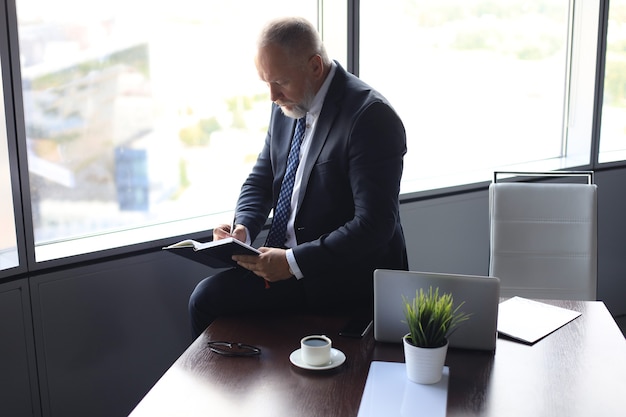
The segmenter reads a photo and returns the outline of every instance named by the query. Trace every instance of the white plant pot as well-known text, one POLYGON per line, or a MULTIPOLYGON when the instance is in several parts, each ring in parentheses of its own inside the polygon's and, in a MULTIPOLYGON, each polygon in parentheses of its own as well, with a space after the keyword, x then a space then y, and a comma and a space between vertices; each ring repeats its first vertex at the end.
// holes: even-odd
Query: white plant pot
POLYGON ((405 335, 403 340, 406 368, 407 376, 410 381, 421 384, 434 384, 440 381, 442 377, 444 365, 448 347, 448 341, 444 346, 436 348, 427 348, 417 347, 409 343, 407 339, 409 335, 405 335))

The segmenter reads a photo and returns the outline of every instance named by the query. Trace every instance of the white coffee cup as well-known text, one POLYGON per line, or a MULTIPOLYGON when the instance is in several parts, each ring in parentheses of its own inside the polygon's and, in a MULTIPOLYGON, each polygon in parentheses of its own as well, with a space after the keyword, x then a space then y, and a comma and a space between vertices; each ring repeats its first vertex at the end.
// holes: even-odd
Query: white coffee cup
POLYGON ((323 335, 310 335, 301 339, 301 357, 304 363, 313 366, 320 366, 328 364, 331 362, 331 349, 332 343, 331 339, 323 335))

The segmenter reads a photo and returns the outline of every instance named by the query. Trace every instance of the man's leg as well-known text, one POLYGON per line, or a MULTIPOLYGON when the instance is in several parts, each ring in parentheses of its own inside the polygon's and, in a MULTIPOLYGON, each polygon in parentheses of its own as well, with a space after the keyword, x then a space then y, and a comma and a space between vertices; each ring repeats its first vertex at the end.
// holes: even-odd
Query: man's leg
POLYGON ((267 289, 263 279, 242 268, 234 268, 220 272, 201 281, 196 287, 190 297, 189 306, 193 337, 197 338, 210 323, 218 317, 240 313, 304 309, 306 304, 303 287, 295 278, 273 283, 267 289))

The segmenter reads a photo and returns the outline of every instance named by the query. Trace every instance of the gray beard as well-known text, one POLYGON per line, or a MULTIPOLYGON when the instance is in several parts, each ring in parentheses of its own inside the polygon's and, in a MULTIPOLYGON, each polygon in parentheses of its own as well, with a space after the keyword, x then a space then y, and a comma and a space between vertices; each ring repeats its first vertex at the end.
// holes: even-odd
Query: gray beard
MULTIPOLYGON (((305 96, 301 104, 296 105, 290 110, 285 109, 281 106, 282 113, 291 118, 299 119, 305 116, 311 107, 316 94, 309 91, 305 96)), ((310 85, 309 86, 308 90, 311 90, 310 85)))
POLYGON ((305 116, 307 112, 308 111, 301 106, 296 106, 298 107, 294 107, 291 111, 283 107, 281 107, 281 111, 288 117, 295 119, 299 119, 305 116))

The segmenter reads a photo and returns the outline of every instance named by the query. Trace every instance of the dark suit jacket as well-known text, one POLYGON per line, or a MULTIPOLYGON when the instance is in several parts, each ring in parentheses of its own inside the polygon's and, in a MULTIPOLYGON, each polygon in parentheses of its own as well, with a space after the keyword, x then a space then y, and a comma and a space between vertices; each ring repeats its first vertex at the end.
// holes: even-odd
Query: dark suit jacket
MULTIPOLYGON (((399 193, 406 143, 404 126, 395 112, 383 96, 337 64, 337 69, 323 104, 309 152, 304 162, 305 170, 299 196, 300 204, 294 220, 298 245, 292 249, 297 262, 304 276, 303 281, 308 301, 312 307, 328 308, 339 307, 372 309, 373 270, 377 268, 408 269, 405 242, 399 216, 399 193)), ((273 105, 270 124, 264 146, 251 173, 243 185, 237 207, 237 222, 246 225, 253 241, 266 222, 270 211, 277 201, 296 120, 284 115, 278 106, 273 105)))

